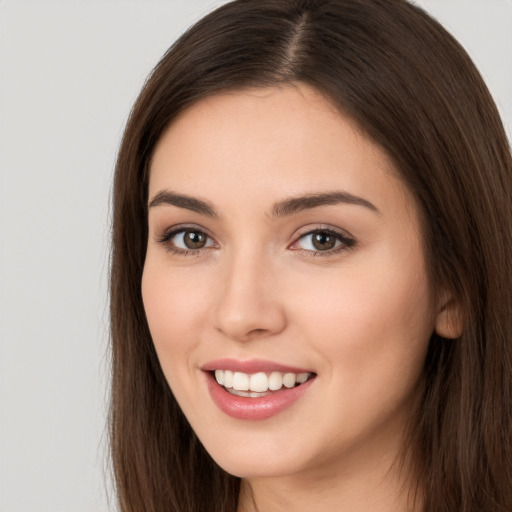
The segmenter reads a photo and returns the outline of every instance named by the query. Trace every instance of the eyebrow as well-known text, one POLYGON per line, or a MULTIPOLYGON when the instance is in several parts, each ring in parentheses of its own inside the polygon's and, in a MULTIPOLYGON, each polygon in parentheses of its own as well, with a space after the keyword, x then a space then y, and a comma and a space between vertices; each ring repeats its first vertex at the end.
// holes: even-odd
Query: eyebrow
MULTIPOLYGON (((361 206, 366 208, 376 213, 380 214, 378 208, 369 201, 365 199, 346 192, 337 191, 333 192, 318 193, 289 198, 274 204, 272 208, 272 217, 281 217, 291 215, 305 210, 327 205, 346 204, 361 206)), ((172 205, 181 208, 187 209, 206 216, 220 218, 212 203, 186 195, 176 193, 166 190, 162 190, 156 194, 149 203, 150 208, 162 205, 172 205)))
POLYGON ((219 217, 212 204, 206 201, 189 196, 172 192, 167 190, 163 190, 158 192, 149 203, 150 208, 162 205, 171 205, 189 210, 211 217, 219 217))
POLYGON ((381 214, 376 206, 369 201, 365 199, 346 192, 334 191, 336 192, 317 193, 286 199, 274 205, 272 211, 273 216, 280 217, 290 215, 304 210, 327 205, 346 204, 356 205, 364 207, 376 213, 381 214))

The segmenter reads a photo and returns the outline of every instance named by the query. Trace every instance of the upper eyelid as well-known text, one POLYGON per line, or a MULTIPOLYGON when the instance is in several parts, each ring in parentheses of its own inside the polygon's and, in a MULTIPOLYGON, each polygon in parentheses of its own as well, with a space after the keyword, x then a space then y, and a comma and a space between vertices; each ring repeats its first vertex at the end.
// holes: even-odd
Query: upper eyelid
POLYGON ((191 231, 199 231, 203 233, 213 240, 216 238, 211 234, 209 230, 201 226, 194 224, 177 224, 157 231, 157 238, 169 237, 177 234, 181 232, 190 230, 191 231))
POLYGON ((291 238, 292 241, 299 239, 300 237, 308 235, 316 232, 323 231, 330 232, 337 235, 350 239, 355 239, 351 233, 344 229, 330 225, 326 224, 321 224, 317 225, 311 225, 305 226, 301 228, 294 233, 291 238))

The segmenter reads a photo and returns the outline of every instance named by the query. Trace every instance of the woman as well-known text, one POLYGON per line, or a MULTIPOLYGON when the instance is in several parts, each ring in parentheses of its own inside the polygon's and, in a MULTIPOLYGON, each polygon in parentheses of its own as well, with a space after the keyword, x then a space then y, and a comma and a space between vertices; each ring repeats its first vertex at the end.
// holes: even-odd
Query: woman
POLYGON ((113 462, 121 511, 270 511, 279 510, 508 511, 512 509, 511 383, 512 254, 512 164, 507 140, 493 101, 470 59, 448 33, 418 8, 402 0, 236 1, 215 10, 184 34, 155 68, 133 109, 120 150, 115 178, 111 296, 113 363, 111 435, 113 462))

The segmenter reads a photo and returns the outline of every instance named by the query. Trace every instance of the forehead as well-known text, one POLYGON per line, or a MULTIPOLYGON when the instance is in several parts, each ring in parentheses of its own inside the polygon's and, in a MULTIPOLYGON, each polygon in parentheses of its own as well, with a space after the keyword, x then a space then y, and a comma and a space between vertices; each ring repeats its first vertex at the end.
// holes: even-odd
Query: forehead
POLYGON ((334 127, 339 129, 341 121, 355 133, 364 138, 357 125, 344 115, 321 93, 308 85, 296 83, 273 87, 252 88, 222 92, 202 99, 194 103, 176 117, 164 133, 156 147, 155 152, 171 138, 177 143, 179 137, 188 136, 194 131, 197 138, 201 137, 204 144, 211 142, 217 144, 217 149, 221 150, 223 141, 231 143, 237 142, 240 146, 249 147, 250 145, 265 144, 269 151, 277 142, 283 150, 292 144, 298 142, 309 145, 318 145, 318 139, 325 137, 326 133, 334 127), (251 138, 246 138, 247 132, 251 132, 251 138), (229 134, 230 140, 225 139, 229 134), (238 133, 239 137, 233 137, 238 133), (286 142, 290 143, 283 147, 286 142))
POLYGON ((210 200, 231 194, 240 197, 260 195, 269 198, 336 189, 342 189, 361 196, 407 194, 396 174, 391 161, 383 150, 366 137, 353 121, 342 113, 318 91, 302 84, 289 86, 227 92, 203 99, 194 104, 173 121, 161 138, 155 149, 150 170, 150 197, 166 188, 177 189, 182 193, 212 196, 210 200))

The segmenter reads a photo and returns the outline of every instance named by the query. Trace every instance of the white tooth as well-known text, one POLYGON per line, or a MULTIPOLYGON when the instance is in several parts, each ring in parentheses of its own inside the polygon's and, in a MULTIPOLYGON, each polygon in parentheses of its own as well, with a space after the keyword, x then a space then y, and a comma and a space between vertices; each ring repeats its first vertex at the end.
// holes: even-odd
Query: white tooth
POLYGON ((286 373, 283 377, 283 385, 288 388, 291 388, 295 386, 296 379, 296 375, 293 373, 286 373))
POLYGON ((215 378, 219 385, 223 385, 224 383, 224 372, 221 370, 217 369, 216 371, 215 369, 215 378))
POLYGON ((301 384, 305 383, 308 379, 309 375, 309 373, 301 373, 297 375, 296 379, 296 383, 301 384))
POLYGON ((235 372, 233 376, 233 387, 235 390, 244 391, 248 391, 249 389, 249 377, 247 374, 240 372, 235 372))
POLYGON ((225 370, 224 373, 224 384, 223 382, 224 387, 228 388, 232 388, 233 386, 233 372, 229 370, 225 370))
POLYGON ((282 373, 278 372, 272 372, 269 377, 268 380, 268 388, 273 391, 280 390, 283 384, 283 377, 282 373))
POLYGON ((234 395, 238 396, 254 398, 260 398, 268 395, 272 392, 262 392, 244 391, 240 391, 232 389, 229 389, 228 392, 234 395))
POLYGON ((268 390, 268 384, 269 380, 266 374, 262 372, 250 375, 249 384, 249 390, 256 392, 263 392, 268 390))
POLYGON ((236 396, 248 397, 249 396, 249 392, 244 391, 240 391, 236 390, 233 388, 232 388, 228 390, 229 393, 236 396))
POLYGON ((270 394, 270 392, 252 392, 252 391, 248 393, 250 393, 250 397, 253 398, 258 398, 264 396, 266 396, 270 394))

